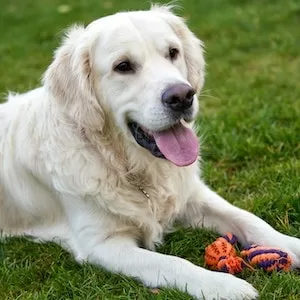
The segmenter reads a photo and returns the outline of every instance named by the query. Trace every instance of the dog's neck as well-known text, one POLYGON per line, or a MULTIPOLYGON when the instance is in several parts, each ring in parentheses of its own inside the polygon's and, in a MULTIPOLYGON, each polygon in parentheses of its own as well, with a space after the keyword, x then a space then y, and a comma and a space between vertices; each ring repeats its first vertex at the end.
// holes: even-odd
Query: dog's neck
MULTIPOLYGON (((161 184, 160 179, 162 177, 157 175, 157 170, 161 169, 162 173, 173 172, 174 166, 173 166, 165 160, 154 157, 149 151, 149 153, 138 145, 135 145, 127 140, 123 132, 117 129, 111 118, 111 121, 106 123, 101 131, 91 130, 87 128, 80 128, 79 132, 82 138, 89 142, 101 156, 105 157, 106 161, 103 161, 109 168, 114 170, 115 174, 119 177, 122 183, 135 189, 143 193, 143 195, 149 199, 150 191, 156 186, 161 184)), ((159 174, 163 177, 167 177, 167 175, 159 174)))
POLYGON ((115 125, 111 122, 107 122, 101 130, 92 130, 88 128, 80 127, 79 129, 79 133, 82 139, 89 142, 99 154, 109 160, 103 162, 107 163, 109 168, 114 169, 119 176, 138 189, 147 185, 149 185, 150 180, 146 178, 148 174, 149 164, 153 164, 154 157, 152 158, 151 154, 140 152, 145 152, 140 146, 132 144, 126 140, 124 133, 117 129, 115 125), (137 161, 136 157, 140 157, 141 158, 137 161))

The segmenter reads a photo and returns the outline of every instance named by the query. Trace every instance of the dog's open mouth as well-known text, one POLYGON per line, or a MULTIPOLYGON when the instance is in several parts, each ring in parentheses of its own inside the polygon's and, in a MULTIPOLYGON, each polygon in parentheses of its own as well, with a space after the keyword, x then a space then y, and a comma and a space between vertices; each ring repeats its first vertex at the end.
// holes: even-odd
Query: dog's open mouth
POLYGON ((182 123, 178 123, 167 129, 160 131, 152 132, 144 128, 135 122, 130 122, 128 125, 133 136, 138 144, 148 150, 156 157, 163 158, 168 160, 172 162, 178 166, 186 166, 191 164, 197 160, 199 150, 198 139, 194 132, 189 128, 185 127, 182 123))

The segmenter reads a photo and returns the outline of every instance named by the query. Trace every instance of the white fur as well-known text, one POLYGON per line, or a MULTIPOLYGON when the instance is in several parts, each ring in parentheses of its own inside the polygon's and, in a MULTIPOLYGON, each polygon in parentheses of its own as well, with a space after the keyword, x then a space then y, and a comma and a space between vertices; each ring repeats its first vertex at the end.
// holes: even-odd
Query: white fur
MULTIPOLYGON (((127 127, 127 118, 132 118, 150 130, 158 130, 170 126, 171 120, 160 101, 162 92, 169 84, 188 83, 199 93, 204 81, 204 64, 201 43, 189 30, 182 20, 165 7, 155 7, 150 11, 122 13, 96 20, 86 28, 76 27, 71 28, 45 74, 42 87, 20 95, 10 95, 7 102, 0 106, 0 229, 9 234, 33 236, 41 240, 54 240, 72 252, 78 261, 86 260, 112 271, 135 277, 148 286, 157 287, 171 287, 186 291, 198 299, 212 299, 218 297, 228 299, 253 299, 258 294, 250 284, 231 275, 208 271, 180 258, 153 252, 156 244, 162 242, 163 233, 170 229, 175 219, 181 220, 188 225, 214 228, 221 233, 232 231, 244 245, 254 242, 268 246, 277 246, 289 252, 292 257, 294 267, 300 267, 300 240, 279 233, 254 215, 233 206, 214 193, 199 179, 200 173, 197 163, 180 168, 167 161, 155 157, 136 144, 127 127), (134 59, 138 70, 133 74, 117 74, 112 67, 125 58, 134 59), (170 44, 180 50, 179 58, 173 62, 167 57, 170 44), (142 188, 150 195, 149 200, 138 187, 142 188)), ((199 108, 194 100, 194 113, 199 108)))

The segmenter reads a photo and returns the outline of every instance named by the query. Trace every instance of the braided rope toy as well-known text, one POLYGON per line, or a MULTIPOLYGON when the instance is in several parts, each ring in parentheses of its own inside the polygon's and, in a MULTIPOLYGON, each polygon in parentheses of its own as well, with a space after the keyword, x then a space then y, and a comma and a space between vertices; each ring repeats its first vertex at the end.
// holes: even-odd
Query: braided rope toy
POLYGON ((231 233, 227 233, 227 234, 219 238, 214 242, 205 248, 205 263, 211 269, 234 274, 241 272, 244 268, 248 268, 254 271, 253 267, 257 267, 262 269, 267 272, 278 271, 290 271, 292 261, 290 256, 285 252, 277 248, 273 248, 255 245, 252 245, 244 249, 241 253, 242 258, 237 256, 234 246, 238 239, 231 233))
POLYGON ((208 267, 212 269, 232 274, 240 273, 245 267, 253 268, 242 259, 243 258, 238 257, 236 251, 233 246, 237 242, 237 238, 231 233, 227 233, 227 234, 219 238, 214 242, 205 248, 205 262, 208 267))
POLYGON ((252 245, 241 251, 241 256, 245 258, 251 265, 262 269, 268 272, 277 271, 283 271, 287 272, 290 271, 292 261, 290 256, 285 252, 277 248, 272 248, 255 245, 252 245))

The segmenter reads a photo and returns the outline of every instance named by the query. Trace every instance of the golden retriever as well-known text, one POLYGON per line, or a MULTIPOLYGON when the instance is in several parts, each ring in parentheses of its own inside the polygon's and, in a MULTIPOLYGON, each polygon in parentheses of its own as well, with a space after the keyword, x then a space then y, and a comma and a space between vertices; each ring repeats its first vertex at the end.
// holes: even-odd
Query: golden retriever
POLYGON ((188 226, 213 228, 222 234, 228 231, 233 232, 243 244, 257 243, 269 246, 281 247, 291 255, 294 267, 300 267, 300 240, 280 233, 254 215, 230 204, 208 188, 200 178, 198 140, 193 129, 193 123, 198 111, 197 97, 204 83, 205 66, 201 41, 191 32, 180 17, 175 16, 167 6, 154 6, 148 11, 124 12, 98 19, 86 27, 76 26, 70 29, 44 76, 42 87, 23 94, 10 94, 7 102, 0 106, 0 178, 1 182, 0 199, 0 229, 7 235, 29 235, 41 241, 55 241, 73 253, 78 261, 87 261, 112 271, 131 276, 152 287, 168 287, 186 291, 197 299, 253 299, 257 297, 257 291, 245 281, 228 274, 208 271, 181 258, 154 252, 155 245, 162 242, 163 234, 171 228, 174 221, 178 220, 188 226))

